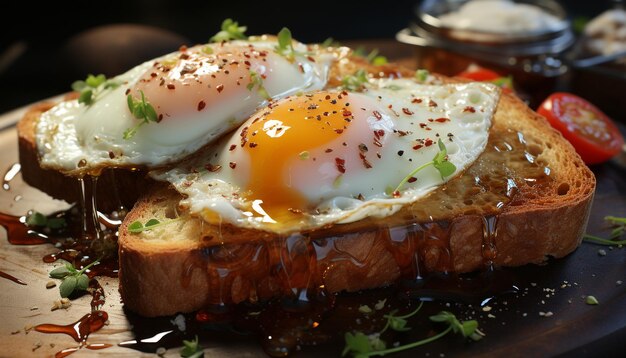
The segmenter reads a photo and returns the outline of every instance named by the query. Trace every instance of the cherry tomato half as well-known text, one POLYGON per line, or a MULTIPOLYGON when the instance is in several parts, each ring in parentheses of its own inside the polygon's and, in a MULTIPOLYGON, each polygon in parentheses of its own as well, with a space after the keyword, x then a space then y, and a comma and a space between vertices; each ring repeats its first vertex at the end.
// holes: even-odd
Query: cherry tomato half
POLYGON ((456 75, 458 77, 469 79, 475 81, 490 82, 495 84, 501 87, 505 93, 509 93, 513 91, 512 77, 508 76, 503 76, 494 71, 485 68, 479 67, 474 67, 476 68, 471 68, 456 75))
POLYGON ((624 138, 614 123, 601 111, 588 101, 569 93, 553 93, 538 108, 537 112, 547 118, 551 125, 562 133, 565 138, 569 141, 587 164, 596 164, 606 161, 620 152, 624 143, 624 138))

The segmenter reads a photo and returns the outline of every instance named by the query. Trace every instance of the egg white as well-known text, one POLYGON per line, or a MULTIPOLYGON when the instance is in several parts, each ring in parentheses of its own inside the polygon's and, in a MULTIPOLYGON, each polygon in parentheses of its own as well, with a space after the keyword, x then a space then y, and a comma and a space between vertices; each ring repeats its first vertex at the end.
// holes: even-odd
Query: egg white
MULTIPOLYGON (((102 90, 92 105, 79 104, 77 100, 64 101, 41 115, 36 127, 36 140, 42 167, 55 169, 71 175, 81 175, 85 173, 96 173, 104 167, 158 167, 181 159, 234 128, 249 117, 258 107, 268 102, 257 90, 244 91, 244 95, 221 99, 218 105, 212 106, 209 111, 190 111, 181 118, 169 119, 156 124, 152 122, 140 127, 132 138, 124 139, 124 132, 138 123, 129 111, 125 92, 137 83, 141 76, 153 66, 156 61, 167 61, 178 57, 180 53, 176 52, 144 63, 114 78, 121 86, 111 90, 102 90)), ((255 42, 233 41, 227 45, 246 47, 253 43, 255 48, 271 52, 266 63, 262 64, 271 75, 262 84, 272 98, 276 99, 299 92, 323 89, 326 84, 330 64, 336 59, 334 54, 328 53, 311 54, 313 62, 305 56, 306 46, 296 42, 297 55, 294 62, 273 52, 277 41, 263 39, 255 42)), ((207 93, 215 93, 215 89, 207 89, 207 93)))
MULTIPOLYGON (((225 222, 241 227, 280 233, 308 230, 331 224, 349 223, 369 217, 382 218, 393 214, 403 206, 417 201, 446 181, 461 173, 474 162, 486 147, 492 118, 499 98, 499 89, 494 85, 482 83, 423 85, 408 79, 372 79, 363 93, 350 93, 351 103, 356 109, 362 103, 378 110, 383 118, 376 118, 372 115, 364 117, 372 129, 383 129, 388 133, 382 148, 370 148, 370 152, 378 151, 380 158, 371 155, 372 169, 356 165, 337 180, 336 169, 330 160, 324 159, 324 148, 318 148, 308 154, 317 161, 306 160, 292 165, 289 173, 276 173, 276 180, 283 180, 306 197, 311 207, 298 222, 280 223, 265 213, 261 201, 246 198, 245 187, 248 180, 256 180, 249 173, 245 156, 229 149, 233 145, 240 145, 240 129, 229 139, 224 139, 183 167, 150 173, 154 178, 170 182, 185 197, 180 204, 210 223, 225 222), (412 170, 432 160, 439 150, 437 144, 439 137, 445 143, 448 153, 448 160, 456 166, 455 173, 445 178, 431 165, 416 174, 416 182, 404 184, 400 196, 395 197, 389 194, 412 170), (415 151, 416 139, 431 138, 435 143, 415 151), (214 172, 202 169, 209 162, 222 168, 214 172), (229 161, 237 161, 238 171, 229 169, 229 161), (314 168, 307 172, 297 165, 310 165, 314 168), (442 116, 450 120, 440 123, 433 120, 442 116)), ((357 132, 353 123, 338 141, 357 143, 366 139, 350 136, 357 132)))

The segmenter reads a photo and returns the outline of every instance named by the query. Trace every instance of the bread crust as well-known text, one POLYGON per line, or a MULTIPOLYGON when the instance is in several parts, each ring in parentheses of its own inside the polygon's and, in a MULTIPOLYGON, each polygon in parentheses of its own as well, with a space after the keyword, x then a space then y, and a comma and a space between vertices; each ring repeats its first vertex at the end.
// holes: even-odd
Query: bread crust
MULTIPOLYGON (((177 207, 181 195, 164 185, 158 186, 141 199, 124 221, 119 233, 120 290, 124 303, 128 308, 145 316, 160 316, 193 311, 209 305, 261 300, 323 286, 329 292, 354 291, 390 285, 402 277, 413 278, 431 271, 463 273, 482 269, 489 265, 500 267, 543 263, 551 257, 558 258, 568 255, 580 244, 590 212, 595 186, 595 178, 568 142, 542 118, 515 97, 504 95, 498 105, 490 140, 497 142, 499 136, 509 135, 522 141, 538 140, 525 145, 525 153, 535 153, 534 162, 525 162, 520 165, 541 169, 551 180, 543 184, 530 184, 534 178, 517 178, 520 184, 508 203, 498 210, 485 210, 472 213, 457 208, 439 213, 435 207, 430 220, 413 211, 416 220, 407 222, 402 213, 383 220, 341 225, 315 232, 283 237, 260 231, 241 229, 226 224, 212 231, 199 219, 183 215, 176 227, 160 233, 146 234, 130 234, 126 226, 136 220, 145 221, 151 217, 168 218, 160 210, 177 207), (230 261, 223 261, 224 251, 235 257, 230 261), (176 239, 168 240, 166 235, 177 235, 176 239), (256 259, 249 255, 250 250, 257 254, 256 259), (544 162, 540 168, 536 162, 544 162)), ((441 188, 420 202, 423 206, 439 202, 437 194, 446 190, 441 188)), ((515 168, 507 154, 503 154, 502 161, 515 168)), ((453 189, 456 178, 445 186, 447 190, 453 189)), ((470 168, 463 176, 473 175, 475 169, 470 168)), ((484 165, 478 161, 473 166, 484 165)))

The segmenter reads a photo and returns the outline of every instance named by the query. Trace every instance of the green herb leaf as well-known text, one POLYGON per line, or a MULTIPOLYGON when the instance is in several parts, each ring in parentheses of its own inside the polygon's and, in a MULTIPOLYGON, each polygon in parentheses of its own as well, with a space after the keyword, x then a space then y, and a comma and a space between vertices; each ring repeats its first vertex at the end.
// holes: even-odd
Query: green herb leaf
POLYGON ((320 44, 320 46, 325 48, 332 47, 340 47, 341 45, 340 43, 336 41, 331 37, 329 37, 320 44))
POLYGON ((364 69, 359 69, 352 75, 345 76, 342 80, 342 87, 347 90, 351 91, 355 91, 362 90, 365 84, 369 83, 368 75, 367 71, 363 70, 364 69))
POLYGON ((147 100, 143 91, 139 90, 141 98, 139 99, 134 98, 131 94, 127 94, 127 105, 130 112, 136 119, 141 121, 134 127, 129 128, 124 132, 123 137, 126 141, 131 138, 136 134, 138 128, 147 123, 152 122, 158 122, 158 116, 153 106, 147 100))
POLYGON ((376 66, 379 66, 384 65, 388 63, 388 59, 384 56, 375 56, 371 61, 372 64, 376 66))
POLYGON ((252 91, 256 86, 258 92, 263 98, 268 100, 271 99, 271 98, 268 93, 263 84, 263 78, 261 75, 254 71, 250 70, 249 72, 250 76, 250 83, 245 87, 250 91, 252 91))
POLYGON ((70 274, 70 272, 66 266, 61 266, 54 269, 49 273, 49 277, 57 279, 61 279, 70 274))
POLYGON ((245 26, 239 26, 238 22, 234 21, 228 17, 222 22, 221 29, 217 34, 210 38, 210 42, 217 42, 242 39, 247 39, 245 32, 248 28, 245 26))
POLYGON ((422 69, 418 69, 415 74, 415 78, 420 82, 425 82, 427 79, 429 75, 429 71, 422 69))
POLYGON ((132 233, 138 233, 143 231, 144 229, 144 228, 143 224, 139 221, 134 221, 127 227, 128 231, 132 233))
POLYGON ((148 220, 145 225, 146 228, 148 228, 156 225, 160 223, 160 221, 156 219, 153 218, 153 219, 148 220))
POLYGON ((70 296, 74 291, 77 285, 77 281, 78 281, 77 277, 72 275, 70 275, 65 277, 59 287, 60 294, 62 298, 65 298, 70 296))
POLYGON ((181 357, 188 358, 194 357, 194 358, 198 357, 202 357, 203 355, 202 347, 199 345, 199 341, 197 336, 195 336, 194 340, 189 341, 185 340, 183 340, 183 344, 184 346, 180 353, 181 357))
POLYGON ((57 217, 53 217, 49 218, 43 214, 36 211, 31 211, 26 217, 25 222, 27 226, 32 227, 38 226, 39 227, 47 227, 51 229, 56 230, 60 229, 66 226, 66 222, 64 218, 57 217))
POLYGON ((45 226, 47 222, 47 217, 41 213, 34 211, 33 210, 26 218, 26 225, 30 227, 39 226, 45 226))
POLYGON ((154 218, 148 220, 145 224, 139 221, 135 221, 127 226, 127 230, 131 233, 136 234, 161 226, 165 225, 170 224, 179 220, 179 218, 169 220, 165 221, 160 221, 154 218))
POLYGON ((456 166, 452 163, 448 161, 447 150, 443 142, 440 138, 438 142, 439 151, 434 156, 432 161, 423 164, 414 170, 405 177, 396 188, 393 193, 398 193, 404 184, 408 182, 410 178, 417 174, 418 172, 431 165, 433 165, 439 172, 443 181, 446 177, 452 175, 456 170, 456 166))
POLYGON ((83 274, 77 277, 76 290, 80 290, 82 291, 87 290, 87 289, 89 285, 89 279, 87 275, 83 274))
POLYGON ((74 91, 79 92, 83 90, 87 86, 86 82, 81 80, 76 80, 78 81, 73 82, 71 86, 71 87, 74 91))
POLYGON ((114 80, 107 80, 105 75, 101 74, 95 76, 90 73, 84 81, 74 81, 71 86, 74 91, 80 92, 78 103, 87 105, 88 106, 94 103, 95 99, 102 91, 119 87, 120 83, 114 80))
POLYGON ((360 313, 367 314, 371 313, 374 311, 367 305, 363 305, 359 306, 358 310, 360 313))
POLYGON ((276 52, 281 55, 285 57, 290 61, 293 61, 295 57, 298 53, 296 51, 293 46, 293 40, 291 32, 287 27, 283 27, 277 35, 278 44, 276 47, 276 52))
POLYGON ((372 347, 370 343, 370 339, 364 334, 360 332, 356 332, 355 334, 348 332, 344 335, 345 343, 346 344, 342 353, 342 356, 344 356, 351 352, 352 352, 354 356, 358 356, 358 354, 366 354, 372 351, 372 347))
POLYGON ((589 242, 603 245, 612 246, 618 246, 626 245, 626 240, 616 240, 619 238, 626 232, 626 217, 607 216, 603 219, 613 226, 613 227, 608 239, 592 235, 586 234, 583 236, 583 240, 589 242))
POLYGON ((85 82, 87 86, 94 88, 98 87, 106 81, 106 78, 104 74, 100 74, 96 76, 89 74, 86 79, 85 82))
POLYGON ((599 301, 594 297, 596 296, 588 295, 590 296, 586 296, 585 300, 586 304, 591 305, 598 305, 599 303, 599 301))

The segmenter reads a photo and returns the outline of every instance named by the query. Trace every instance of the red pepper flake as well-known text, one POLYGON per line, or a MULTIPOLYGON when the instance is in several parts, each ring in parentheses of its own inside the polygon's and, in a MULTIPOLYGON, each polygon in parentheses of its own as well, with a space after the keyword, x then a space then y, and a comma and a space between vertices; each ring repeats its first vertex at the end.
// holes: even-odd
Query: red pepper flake
POLYGON ((436 122, 443 123, 450 120, 450 119, 442 117, 435 119, 436 122))
POLYGON ((229 151, 234 151, 232 150, 236 149, 236 145, 235 144, 231 144, 229 148, 229 151))
POLYGON ((307 56, 307 58, 310 62, 314 62, 315 64, 315 59, 311 56, 307 56))
POLYGON ((157 74, 154 72, 153 72, 149 75, 153 78, 157 77, 157 74))
POLYGON ((417 150, 422 148, 424 146, 420 144, 417 144, 411 148, 414 150, 417 150))
POLYGON ((236 167, 236 162, 229 162, 229 166, 231 169, 235 169, 236 167))
POLYGON ((168 89, 173 90, 175 89, 175 85, 173 84, 168 84, 167 87, 168 89))
POLYGON ((371 163, 367 160, 363 154, 360 154, 361 159, 363 164, 366 169, 368 169, 372 168, 372 167, 371 163))
POLYGON ((417 178, 413 177, 410 177, 407 181, 408 183, 412 183, 417 181, 417 178))
POLYGON ((379 130, 374 131, 376 138, 379 138, 384 136, 385 135, 385 131, 383 129, 379 129, 379 130))
POLYGON ((216 86, 216 91, 217 89, 218 93, 221 93, 223 91, 224 87, 224 85, 222 84, 220 84, 216 86))
POLYGON ((397 190, 395 190, 392 194, 393 198, 397 198, 401 197, 401 195, 399 191, 397 190))
POLYGON ((250 148, 254 148, 257 147, 258 144, 254 142, 250 142, 249 145, 250 148))
POLYGON ((198 104, 197 109, 199 111, 203 110, 204 109, 206 105, 205 101, 201 100, 198 104))
POLYGON ((189 59, 189 55, 185 53, 182 54, 178 57, 183 60, 185 60, 189 59))
POLYGON ((358 146, 360 152, 364 152, 363 153, 368 151, 368 147, 363 143, 360 143, 358 146))
POLYGON ((300 72, 302 73, 306 73, 305 72, 303 65, 300 63, 298 63, 298 67, 300 72))
POLYGON ((425 123, 419 123, 420 128, 426 128, 428 125, 425 123))
POLYGON ((179 51, 182 52, 188 51, 186 50, 188 49, 186 45, 182 45, 179 47, 179 51))
POLYGON ((438 107, 438 104, 432 100, 430 100, 429 103, 429 107, 438 107))
POLYGON ((412 101, 412 103, 422 103, 423 100, 418 98, 414 98, 412 101))
POLYGON ((163 118, 163 114, 159 114, 157 121, 157 122, 161 122, 163 118))
POLYGON ((474 113, 476 112, 475 108, 471 106, 468 106, 464 108, 463 112, 467 112, 474 113))
POLYGON ((125 91, 125 95, 127 95, 131 92, 130 88, 125 91))
POLYGON ((338 134, 339 134, 343 133, 343 129, 335 129, 334 131, 338 134))
POLYGON ((345 160, 340 158, 335 158, 335 160, 336 166, 339 172, 343 174, 346 170, 345 169, 345 160))
POLYGON ((402 108, 403 113, 407 115, 412 115, 415 113, 411 111, 407 108, 402 108))
POLYGON ((204 166, 209 172, 217 172, 221 169, 221 165, 214 165, 210 163, 209 163, 204 166))
POLYGON ((381 116, 380 112, 376 111, 373 111, 373 113, 375 117, 377 120, 381 120, 382 118, 382 114, 381 116))
POLYGON ((424 143, 425 146, 428 147, 432 145, 434 143, 432 139, 426 139, 424 143))
POLYGON ((328 148, 325 150, 325 153, 331 153, 333 150, 334 149, 328 148))
POLYGON ((346 117, 352 116, 352 113, 350 111, 344 110, 343 112, 343 116, 346 117))

